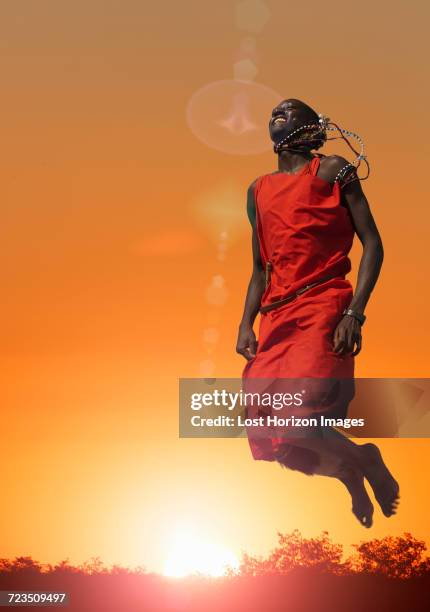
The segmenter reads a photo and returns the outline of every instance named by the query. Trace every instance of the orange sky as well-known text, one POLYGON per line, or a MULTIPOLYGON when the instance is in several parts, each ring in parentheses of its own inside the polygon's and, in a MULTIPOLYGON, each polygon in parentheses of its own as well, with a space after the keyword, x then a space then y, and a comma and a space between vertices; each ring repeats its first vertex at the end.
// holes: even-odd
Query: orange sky
MULTIPOLYGON (((275 543, 277 530, 301 529, 306 536, 327 529, 335 539, 348 544, 369 537, 350 513, 348 498, 338 483, 284 471, 269 463, 253 463, 246 440, 177 440, 177 379, 200 375, 210 359, 218 377, 239 376, 244 362, 233 350, 250 268, 250 235, 245 213, 245 189, 256 176, 277 169, 271 148, 249 155, 217 150, 235 143, 221 141, 221 128, 206 145, 193 132, 186 112, 190 99, 202 87, 250 71, 255 101, 252 120, 264 131, 270 111, 262 85, 286 97, 298 97, 364 137, 372 169, 371 179, 363 184, 384 240, 386 256, 382 275, 368 308, 363 351, 357 361, 357 376, 427 377, 429 334, 424 313, 429 301, 427 230, 430 218, 425 190, 428 161, 422 149, 428 98, 426 67, 428 3, 413 1, 398 7, 365 1, 351 8, 341 1, 287 5, 279 0, 267 2, 267 20, 254 1, 243 14, 235 2, 140 3, 130 0, 63 3, 49 1, 3 4, 0 10, 2 94, 1 200, 2 204, 2 313, 1 371, 3 376, 3 493, 0 557, 28 554, 47 562, 69 557, 74 563, 99 554, 107 563, 142 564, 161 570, 171 529, 193 521, 208 537, 235 551, 264 552, 275 543), (213 277, 222 277, 221 305, 207 303, 213 277), (216 258, 223 239, 227 249, 224 261, 216 258), (206 329, 216 330, 217 343, 209 343, 206 329), (247 57, 253 64, 233 65, 247 57)), ((380 447, 401 483, 402 500, 398 516, 387 521, 378 514, 371 535, 397 534, 406 530, 427 539, 428 440, 383 440, 380 447)), ((218 119, 230 103, 228 85, 221 85, 217 95, 204 103, 199 121, 218 119)), ((360 250, 355 243, 352 260, 356 267, 360 250)), ((264 149, 264 132, 256 133, 264 149)))

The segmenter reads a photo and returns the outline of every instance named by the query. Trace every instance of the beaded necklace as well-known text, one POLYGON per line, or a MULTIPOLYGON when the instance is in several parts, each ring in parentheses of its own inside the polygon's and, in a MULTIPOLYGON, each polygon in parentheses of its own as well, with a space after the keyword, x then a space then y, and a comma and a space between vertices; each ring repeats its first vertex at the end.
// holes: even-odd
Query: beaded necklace
POLYGON ((274 152, 279 153, 282 147, 292 151, 296 150, 300 150, 300 142, 295 141, 291 142, 292 137, 306 130, 311 133, 310 139, 306 140, 307 148, 313 144, 321 144, 328 140, 343 139, 356 156, 353 162, 349 162, 339 170, 335 178, 335 182, 343 179, 350 169, 358 170, 363 160, 367 167, 367 174, 363 177, 354 176, 351 180, 366 180, 370 173, 370 166, 364 151, 364 143, 361 137, 356 133, 340 127, 323 114, 319 114, 319 119, 318 123, 311 123, 300 126, 293 131, 274 145, 274 152), (360 146, 360 153, 350 143, 348 137, 356 138, 360 146), (336 131, 341 135, 331 138, 327 138, 326 131, 336 131))

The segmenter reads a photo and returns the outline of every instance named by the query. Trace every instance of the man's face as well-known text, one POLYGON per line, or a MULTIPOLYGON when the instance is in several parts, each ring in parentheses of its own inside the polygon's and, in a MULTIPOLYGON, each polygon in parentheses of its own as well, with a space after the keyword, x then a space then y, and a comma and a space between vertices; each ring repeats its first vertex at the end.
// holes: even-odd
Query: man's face
POLYGON ((269 122, 269 133, 271 138, 274 143, 278 143, 282 139, 298 127, 310 123, 315 123, 315 118, 312 111, 309 107, 299 100, 293 99, 285 99, 272 110, 272 115, 269 122))

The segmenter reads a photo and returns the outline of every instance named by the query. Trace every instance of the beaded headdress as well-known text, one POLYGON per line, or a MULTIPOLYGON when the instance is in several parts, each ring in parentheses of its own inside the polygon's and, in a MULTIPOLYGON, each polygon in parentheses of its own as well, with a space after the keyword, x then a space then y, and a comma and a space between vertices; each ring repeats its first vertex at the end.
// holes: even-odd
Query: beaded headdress
POLYGON ((356 172, 363 160, 367 167, 367 174, 363 177, 359 177, 355 172, 347 182, 354 180, 363 180, 367 179, 370 173, 370 168, 364 148, 364 143, 362 139, 358 134, 340 127, 336 123, 331 122, 330 118, 320 113, 318 123, 314 122, 303 125, 295 129, 274 145, 274 152, 279 153, 282 147, 291 150, 302 150, 305 148, 318 148, 328 140, 343 139, 356 156, 353 162, 342 167, 336 176, 335 180, 342 180, 353 168, 356 172), (360 146, 360 153, 350 144, 349 137, 355 138, 358 142, 360 146), (339 135, 328 139, 327 135, 328 131, 338 132, 339 135))

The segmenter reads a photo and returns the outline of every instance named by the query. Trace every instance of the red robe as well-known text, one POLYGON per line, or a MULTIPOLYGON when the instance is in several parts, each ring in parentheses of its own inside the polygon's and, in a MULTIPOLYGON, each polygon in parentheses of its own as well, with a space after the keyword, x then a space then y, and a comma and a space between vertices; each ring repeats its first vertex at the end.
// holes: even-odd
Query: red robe
MULTIPOLYGON (((354 359, 351 355, 341 356, 333 352, 333 334, 345 308, 349 306, 353 293, 351 284, 345 277, 352 267, 348 254, 353 243, 354 230, 348 209, 341 204, 341 191, 338 181, 333 184, 317 176, 320 159, 317 155, 296 174, 276 173, 260 176, 255 185, 255 199, 257 215, 257 228, 263 266, 270 260, 272 267, 270 282, 262 297, 261 306, 286 297, 302 287, 328 276, 332 278, 308 290, 289 303, 261 315, 256 356, 246 364, 243 373, 244 383, 247 379, 300 378, 321 378, 352 379, 354 375, 354 359)), ((286 439, 254 437, 248 429, 248 438, 254 459, 275 460, 275 452, 286 439)))

